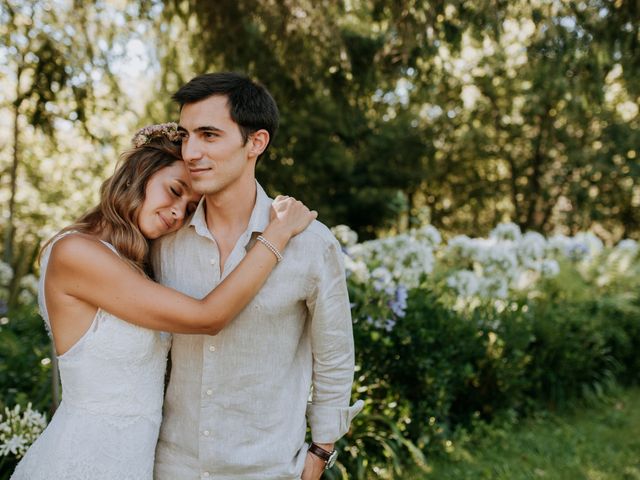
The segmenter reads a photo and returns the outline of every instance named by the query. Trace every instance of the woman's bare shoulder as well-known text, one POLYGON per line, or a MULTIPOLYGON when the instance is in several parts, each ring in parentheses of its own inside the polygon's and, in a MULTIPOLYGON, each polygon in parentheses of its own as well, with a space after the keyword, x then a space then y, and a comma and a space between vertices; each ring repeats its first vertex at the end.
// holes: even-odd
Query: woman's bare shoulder
POLYGON ((98 238, 92 235, 78 232, 74 232, 66 235, 62 238, 56 240, 51 250, 50 263, 53 265, 80 265, 94 262, 101 259, 115 256, 108 247, 101 242, 98 238), (104 256, 109 254, 109 257, 104 256))

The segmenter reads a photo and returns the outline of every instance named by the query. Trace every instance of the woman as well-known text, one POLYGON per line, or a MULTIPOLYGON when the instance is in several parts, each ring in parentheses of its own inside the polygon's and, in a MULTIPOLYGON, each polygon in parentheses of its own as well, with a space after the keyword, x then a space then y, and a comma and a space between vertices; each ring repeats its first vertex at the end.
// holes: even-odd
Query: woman
POLYGON ((63 389, 63 399, 49 426, 32 446, 14 472, 12 480, 65 479, 95 479, 142 480, 152 478, 154 454, 161 417, 164 376, 169 340, 161 331, 215 335, 252 299, 276 264, 281 251, 292 236, 302 231, 318 215, 291 198, 279 197, 274 202, 271 223, 238 267, 213 291, 200 301, 148 280, 148 241, 179 229, 190 212, 195 209, 199 196, 192 192, 187 171, 182 162, 175 123, 144 128, 134 139, 134 149, 127 153, 115 174, 102 185, 100 204, 47 243, 42 252, 39 299, 42 313, 55 344, 63 389))

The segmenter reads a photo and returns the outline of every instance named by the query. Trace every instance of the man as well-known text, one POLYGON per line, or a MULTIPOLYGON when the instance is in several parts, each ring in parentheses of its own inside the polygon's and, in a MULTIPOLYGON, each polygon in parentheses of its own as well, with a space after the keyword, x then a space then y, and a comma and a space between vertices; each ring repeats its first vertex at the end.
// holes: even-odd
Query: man
MULTIPOLYGON (((349 407, 354 361, 351 319, 340 246, 326 227, 317 221, 289 242, 283 257, 258 295, 228 327, 216 336, 174 335, 171 356, 172 368, 164 405, 164 415, 156 457, 155 479, 162 480, 206 478, 227 479, 319 479, 333 454, 333 443, 347 432, 351 420, 363 406, 361 401, 349 407), (313 443, 307 448, 305 413, 310 425, 313 443)), ((153 263, 159 281, 194 297, 202 297, 233 270, 268 223, 271 201, 255 179, 255 164, 272 139, 279 123, 277 105, 265 88, 234 72, 199 75, 180 89, 173 97, 181 106, 182 154, 190 173, 193 188, 204 195, 188 226, 154 244, 153 263)))

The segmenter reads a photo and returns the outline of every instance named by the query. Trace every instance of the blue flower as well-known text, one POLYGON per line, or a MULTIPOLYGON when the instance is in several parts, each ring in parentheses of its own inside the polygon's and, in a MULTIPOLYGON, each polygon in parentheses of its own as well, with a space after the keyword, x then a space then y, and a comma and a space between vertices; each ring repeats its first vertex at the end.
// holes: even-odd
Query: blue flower
POLYGON ((392 311, 396 316, 400 318, 404 318, 406 314, 407 303, 408 293, 407 289, 404 285, 400 284, 396 289, 394 298, 389 302, 389 306, 392 311))
POLYGON ((388 319, 385 321, 384 328, 387 332, 391 332, 395 326, 396 322, 396 321, 392 319, 388 319))

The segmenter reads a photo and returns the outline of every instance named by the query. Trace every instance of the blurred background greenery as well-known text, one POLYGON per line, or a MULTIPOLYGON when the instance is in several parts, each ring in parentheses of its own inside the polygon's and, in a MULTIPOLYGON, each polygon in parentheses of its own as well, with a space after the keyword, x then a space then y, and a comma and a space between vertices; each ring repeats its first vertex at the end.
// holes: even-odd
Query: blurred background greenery
POLYGON ((640 236, 639 135, 640 49, 637 1, 480 0, 476 1, 355 0, 295 1, 278 0, 160 1, 1 1, 0 6, 0 172, 5 262, 32 261, 33 245, 94 202, 100 181, 109 174, 135 128, 178 118, 169 95, 196 73, 238 69, 265 83, 281 108, 282 126, 269 155, 259 164, 259 180, 272 192, 287 191, 318 209, 327 225, 348 224, 365 239, 389 228, 400 229, 427 221, 446 232, 486 234, 498 222, 509 218, 523 228, 546 232, 563 229, 570 233, 593 227, 609 240, 640 236))
MULTIPOLYGON (((195 74, 229 69, 244 72, 266 84, 281 110, 281 128, 269 153, 258 165, 258 179, 272 195, 286 191, 317 209, 326 225, 348 224, 364 240, 432 224, 447 238, 456 234, 487 235, 498 222, 512 221, 523 231, 572 235, 588 229, 610 246, 622 239, 640 239, 640 115, 640 3, 636 0, 433 0, 170 0, 160 1, 0 0, 0 226, 2 262, 12 268, 0 304, 0 406, 30 402, 45 411, 51 403, 51 354, 34 305, 18 299, 37 272, 38 245, 96 201, 100 184, 111 172, 134 131, 145 124, 175 120, 179 114, 169 95, 195 74)), ((611 380, 629 384, 637 381, 638 297, 619 299, 636 284, 625 278, 613 292, 604 292, 563 265, 564 282, 547 285, 540 300, 520 299, 509 320, 496 325, 492 308, 461 315, 435 300, 443 293, 433 286, 410 292, 406 321, 390 333, 363 322, 356 329, 362 375, 355 389, 372 399, 349 441, 352 449, 344 462, 353 476, 363 477, 377 464, 376 475, 401 478, 404 464, 421 465, 423 453, 446 452, 456 430, 507 412, 518 415, 537 402, 552 406, 597 390, 611 380), (410 365, 396 355, 412 346, 424 355, 410 365), (495 334, 509 346, 495 353, 495 334)), ((352 283, 352 295, 363 302, 353 309, 356 321, 366 296, 352 283)))

